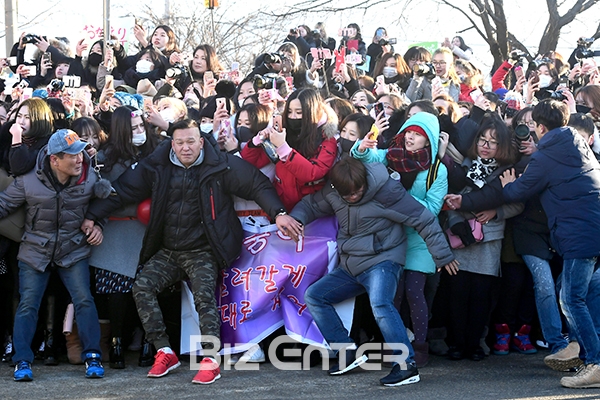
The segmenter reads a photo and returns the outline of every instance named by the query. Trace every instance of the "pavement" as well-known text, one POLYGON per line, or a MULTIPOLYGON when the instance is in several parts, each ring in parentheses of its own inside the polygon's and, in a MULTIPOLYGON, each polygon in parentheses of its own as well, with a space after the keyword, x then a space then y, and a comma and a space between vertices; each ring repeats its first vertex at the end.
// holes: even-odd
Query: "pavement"
MULTIPOLYGON (((345 375, 332 377, 322 370, 320 365, 307 370, 294 371, 277 369, 269 363, 260 364, 259 371, 248 371, 224 370, 222 365, 221 378, 211 385, 200 385, 190 383, 196 372, 190 369, 189 359, 182 358, 182 366, 165 376, 157 379, 146 378, 148 368, 137 367, 136 353, 128 352, 126 356, 127 367, 122 370, 109 369, 107 364, 105 379, 84 379, 84 366, 62 363, 57 366, 45 366, 38 362, 33 365, 34 382, 13 382, 12 369, 7 363, 0 364, 0 399, 186 399, 342 399, 376 400, 405 398, 410 400, 427 399, 510 399, 529 400, 600 399, 600 389, 569 389, 561 387, 559 379, 569 373, 552 371, 544 365, 543 358, 550 353, 544 350, 532 355, 514 353, 504 356, 491 356, 479 362, 469 360, 451 361, 442 357, 432 356, 428 365, 420 370, 421 382, 399 387, 384 387, 379 384, 379 379, 388 373, 390 369, 382 367, 379 371, 355 370, 345 375)), ((381 367, 376 363, 368 363, 373 367, 381 367)))

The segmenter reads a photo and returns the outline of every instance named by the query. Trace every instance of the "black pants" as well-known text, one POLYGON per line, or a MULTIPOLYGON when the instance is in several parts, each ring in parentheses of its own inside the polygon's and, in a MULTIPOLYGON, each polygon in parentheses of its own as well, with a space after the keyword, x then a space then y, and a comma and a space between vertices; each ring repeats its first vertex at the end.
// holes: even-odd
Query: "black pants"
POLYGON ((490 292, 497 277, 493 276, 474 273, 466 271, 459 271, 457 275, 453 275, 448 277, 450 300, 449 311, 450 309, 449 334, 449 344, 468 354, 478 348, 480 339, 489 318, 490 308, 490 292))
POLYGON ((536 318, 535 298, 533 288, 533 282, 531 274, 529 270, 525 264, 515 263, 502 263, 502 275, 499 292, 498 302, 495 308, 493 322, 499 324, 508 324, 511 332, 515 332, 519 330, 522 325, 534 325, 536 318))

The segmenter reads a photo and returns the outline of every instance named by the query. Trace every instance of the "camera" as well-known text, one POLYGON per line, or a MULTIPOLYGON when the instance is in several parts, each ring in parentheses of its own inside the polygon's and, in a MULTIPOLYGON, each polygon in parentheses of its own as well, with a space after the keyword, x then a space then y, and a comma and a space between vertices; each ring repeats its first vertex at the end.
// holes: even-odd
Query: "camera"
POLYGON ((186 68, 183 64, 178 62, 174 64, 171 68, 167 69, 165 73, 167 78, 177 78, 181 76, 186 74, 186 68))
POLYGON ((546 64, 553 64, 553 62, 551 59, 547 58, 544 58, 540 59, 535 59, 529 62, 528 70, 536 70, 540 67, 539 66, 546 64))
POLYGON ((286 84, 285 78, 277 74, 272 73, 268 73, 263 75, 255 75, 253 79, 253 83, 255 90, 264 89, 274 89, 274 82, 276 88, 279 88, 286 84))
POLYGON ((298 29, 297 28, 294 28, 290 29, 290 34, 295 35, 299 34, 298 33, 298 29))
POLYGON ((36 44, 37 42, 41 41, 41 37, 37 35, 33 34, 26 34, 23 38, 23 43, 26 44, 30 43, 31 44, 36 44))
POLYGON ((531 134, 529 128, 526 124, 520 124, 515 127, 514 133, 515 131, 515 136, 518 142, 520 143, 525 142, 530 140, 531 134))
POLYGON ((282 56, 278 53, 266 53, 264 57, 264 62, 265 64, 280 63, 282 62, 282 56))
POLYGON ((555 91, 551 91, 549 97, 552 99, 559 100, 557 101, 562 101, 567 99, 564 95, 562 90, 559 90, 555 91))
POLYGON ((518 50, 515 50, 510 53, 510 57, 509 58, 515 61, 518 61, 525 57, 525 53, 522 52, 518 50))
POLYGON ((49 83, 48 87, 48 91, 53 92, 59 92, 63 90, 65 85, 63 81, 59 79, 54 79, 49 83))
POLYGON ((577 42, 577 47, 575 51, 575 58, 579 61, 585 58, 591 58, 595 56, 595 52, 589 49, 595 40, 595 38, 580 38, 577 42))
POLYGON ((386 39, 383 38, 379 40, 378 43, 381 46, 397 44, 397 40, 396 38, 392 38, 386 39))
POLYGON ((423 76, 427 78, 428 79, 432 79, 436 76, 435 69, 432 63, 425 63, 423 64, 415 64, 413 67, 413 72, 415 73, 419 76, 423 76))
POLYGON ((106 41, 106 45, 111 48, 113 48, 118 44, 118 40, 110 39, 106 41))

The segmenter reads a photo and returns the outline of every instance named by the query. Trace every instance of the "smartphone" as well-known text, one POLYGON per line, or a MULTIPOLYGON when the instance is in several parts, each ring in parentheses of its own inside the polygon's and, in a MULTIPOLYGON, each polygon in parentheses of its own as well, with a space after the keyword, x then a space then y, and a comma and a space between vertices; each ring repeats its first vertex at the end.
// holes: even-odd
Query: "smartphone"
POLYGON ((112 75, 106 75, 105 78, 105 86, 112 89, 113 88, 114 80, 114 76, 112 75))
POLYGON ((226 107, 226 102, 225 98, 221 97, 217 97, 219 98, 216 98, 216 103, 217 109, 225 109, 226 107))
POLYGON ((33 88, 25 87, 27 88, 24 88, 22 93, 21 100, 22 101, 26 100, 32 97, 33 92, 33 88))
POLYGON ((45 62, 46 61, 52 62, 51 52, 44 52, 42 56, 42 60, 45 62))
POLYGON ((375 112, 375 116, 377 117, 380 113, 384 111, 384 107, 383 103, 378 102, 376 103, 375 103, 373 107, 375 112))
POLYGON ((37 72, 36 66, 26 66, 23 68, 26 72, 27 71, 29 76, 36 76, 37 72))
MULTIPOLYGON (((379 130, 375 124, 373 124, 370 130, 370 132, 373 132, 373 134, 371 138, 373 140, 377 140, 379 134, 379 130)), ((382 103, 377 103, 380 104, 382 103)))
POLYGON ((385 79, 383 75, 378 75, 376 79, 376 83, 378 87, 381 87, 385 85, 385 79))
POLYGON ((283 131, 282 130, 282 116, 280 115, 274 115, 273 118, 273 128, 279 132, 283 131))
POLYGON ((231 70, 234 71, 239 70, 239 62, 232 62, 231 66, 231 70))
POLYGON ((210 80, 214 79, 214 75, 212 71, 206 71, 203 76, 203 79, 205 83, 209 81, 210 80))
POLYGON ((531 83, 533 84, 538 83, 540 79, 538 74, 537 71, 532 71, 529 76, 529 79, 532 79, 531 83))
POLYGON ((473 101, 476 101, 478 97, 482 95, 484 93, 479 89, 475 89, 469 93, 470 96, 473 101))
POLYGON ((345 62, 346 53, 345 48, 342 47, 340 51, 336 50, 334 50, 335 58, 335 70, 340 72, 342 67, 345 62))
POLYGON ((524 74, 522 66, 518 65, 519 66, 514 67, 514 70, 515 76, 517 80, 522 79, 520 78, 524 76, 524 74))
POLYGON ((11 56, 13 57, 8 57, 8 62, 10 66, 17 66, 17 57, 15 56, 11 56))
POLYGON ((17 85, 18 88, 23 89, 27 88, 29 85, 28 81, 26 80, 21 80, 17 85))
POLYGON ((144 97, 143 102, 144 111, 147 112, 152 109, 153 103, 152 98, 146 97, 144 97))

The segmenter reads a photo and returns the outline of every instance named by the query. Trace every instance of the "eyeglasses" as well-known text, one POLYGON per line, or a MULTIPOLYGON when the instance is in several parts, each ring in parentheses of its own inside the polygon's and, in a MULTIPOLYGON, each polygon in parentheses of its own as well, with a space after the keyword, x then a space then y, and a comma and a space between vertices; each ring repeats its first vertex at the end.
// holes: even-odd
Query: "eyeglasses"
POLYGON ((483 138, 479 138, 478 142, 478 146, 481 147, 487 147, 492 150, 496 149, 498 145, 498 142, 493 141, 489 141, 483 138))
POLYGON ((447 63, 444 61, 434 61, 431 63, 435 66, 445 66, 447 63))
POLYGON ((525 121, 521 120, 520 122, 519 120, 519 124, 525 125, 531 128, 535 128, 537 126, 536 122, 532 120, 529 121, 525 121))

